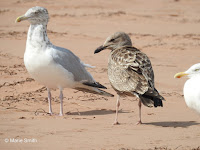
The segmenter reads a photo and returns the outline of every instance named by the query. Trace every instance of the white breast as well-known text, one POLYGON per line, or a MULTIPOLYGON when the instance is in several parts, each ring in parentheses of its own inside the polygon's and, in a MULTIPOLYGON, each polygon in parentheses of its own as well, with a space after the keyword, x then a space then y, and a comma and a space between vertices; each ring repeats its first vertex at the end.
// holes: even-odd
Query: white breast
POLYGON ((73 87, 74 85, 74 79, 72 73, 69 72, 60 65, 55 63, 53 60, 51 53, 52 53, 51 49, 45 51, 35 52, 34 50, 28 49, 27 49, 24 55, 24 63, 29 73, 35 80, 44 85, 50 88, 58 88, 73 87))
POLYGON ((187 80, 184 86, 184 95, 185 101, 188 107, 193 109, 197 111, 200 115, 200 76, 195 76, 197 77, 193 77, 187 80))

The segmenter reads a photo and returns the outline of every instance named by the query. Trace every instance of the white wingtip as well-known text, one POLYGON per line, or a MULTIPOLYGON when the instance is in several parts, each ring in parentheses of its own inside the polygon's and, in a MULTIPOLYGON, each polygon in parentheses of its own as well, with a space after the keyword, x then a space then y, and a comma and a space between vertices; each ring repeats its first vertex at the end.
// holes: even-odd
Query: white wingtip
POLYGON ((84 67, 93 68, 97 68, 94 66, 89 65, 91 64, 86 64, 81 61, 81 63, 82 63, 84 67))
POLYGON ((92 66, 88 64, 84 64, 85 67, 92 68, 97 68, 94 66, 92 66))

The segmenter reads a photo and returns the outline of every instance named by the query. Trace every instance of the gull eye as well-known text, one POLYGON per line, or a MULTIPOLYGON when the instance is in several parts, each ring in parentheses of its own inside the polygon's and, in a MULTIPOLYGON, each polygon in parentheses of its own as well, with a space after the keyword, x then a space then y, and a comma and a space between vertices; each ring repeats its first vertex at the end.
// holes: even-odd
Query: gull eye
POLYGON ((37 11, 33 13, 36 15, 38 15, 40 13, 37 11))
POLYGON ((116 41, 115 40, 115 39, 111 39, 110 42, 116 41))
POLYGON ((195 69, 195 71, 199 71, 200 69, 195 69))

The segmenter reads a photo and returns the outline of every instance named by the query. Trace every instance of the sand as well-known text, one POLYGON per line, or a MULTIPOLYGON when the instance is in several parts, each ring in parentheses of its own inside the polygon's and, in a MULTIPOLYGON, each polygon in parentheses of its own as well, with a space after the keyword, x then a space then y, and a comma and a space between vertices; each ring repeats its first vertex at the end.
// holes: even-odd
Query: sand
MULTIPOLYGON (((175 73, 187 70, 192 64, 199 63, 200 57, 200 6, 200 0, 194 0, 113 0, 109 1, 105 0, 47 0, 43 1, 37 0, 0 0, 0 7, 0 114, 0 149, 5 150, 10 149, 19 149, 24 150, 31 149, 74 150, 81 149, 86 150, 95 149, 107 150, 158 149, 169 150, 200 149, 200 116, 195 112, 189 109, 186 105, 184 101, 182 89, 186 78, 180 79, 173 79, 175 73), (27 31, 29 26, 28 22, 15 23, 15 19, 19 16, 24 14, 29 8, 35 6, 42 6, 48 9, 50 16, 50 20, 48 26, 48 36, 53 44, 70 49, 86 63, 97 67, 89 70, 96 80, 102 84, 108 87, 107 91, 116 95, 115 91, 110 86, 107 75, 107 62, 109 50, 94 55, 94 50, 103 43, 106 37, 117 31, 123 31, 129 33, 135 47, 139 48, 148 55, 152 63, 155 75, 155 81, 156 87, 165 98, 164 108, 152 108, 142 107, 142 119, 145 124, 139 125, 134 125, 138 120, 138 99, 128 97, 122 99, 120 108, 119 119, 120 125, 113 125, 115 114, 116 97, 110 98, 79 92, 69 89, 64 89, 64 116, 60 117, 56 115, 50 117, 47 113, 48 109, 47 94, 46 88, 33 80, 27 72, 23 62, 27 31)), ((59 114, 59 90, 51 92, 54 98, 52 104, 54 113, 59 114)))

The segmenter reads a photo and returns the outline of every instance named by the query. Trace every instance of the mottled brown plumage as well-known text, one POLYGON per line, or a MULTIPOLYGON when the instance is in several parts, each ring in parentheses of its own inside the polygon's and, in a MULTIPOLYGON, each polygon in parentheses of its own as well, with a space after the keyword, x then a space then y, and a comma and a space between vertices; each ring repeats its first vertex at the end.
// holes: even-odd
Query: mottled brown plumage
MULTIPOLYGON (((136 95, 140 99, 139 105, 141 108, 141 101, 145 106, 152 107, 162 106, 162 102, 163 98, 154 87, 154 74, 152 66, 150 61, 146 54, 145 54, 138 49, 132 46, 132 43, 129 36, 123 32, 116 32, 116 33, 107 38, 104 44, 98 48, 95 52, 99 52, 104 49, 110 49, 111 51, 109 58, 108 69, 108 76, 111 84, 113 88, 119 96, 132 96, 136 95)), ((116 114, 119 106, 119 97, 117 103, 117 109, 116 114)), ((115 123, 117 123, 117 115, 115 123)), ((139 123, 141 123, 141 115, 140 119, 139 123)))
MULTIPOLYGON (((139 50, 133 47, 125 46, 122 47, 117 49, 111 52, 109 57, 108 70, 108 76, 111 83, 114 89, 120 94, 124 92, 135 92, 139 94, 144 94, 148 89, 148 82, 149 80, 151 84, 152 83, 153 77, 153 71, 149 60, 147 56, 139 51, 139 50), (145 71, 150 70, 150 73, 145 71)), ((150 85, 154 87, 153 83, 150 85)))

